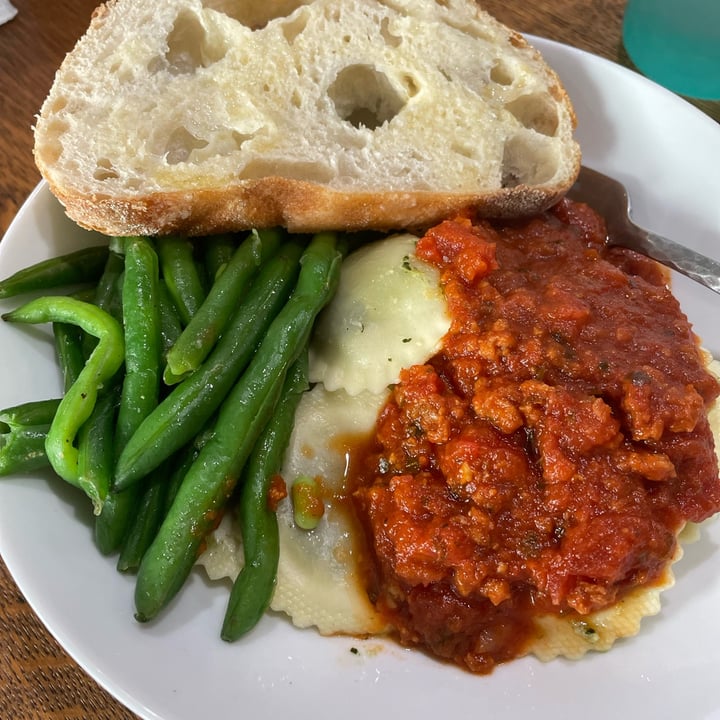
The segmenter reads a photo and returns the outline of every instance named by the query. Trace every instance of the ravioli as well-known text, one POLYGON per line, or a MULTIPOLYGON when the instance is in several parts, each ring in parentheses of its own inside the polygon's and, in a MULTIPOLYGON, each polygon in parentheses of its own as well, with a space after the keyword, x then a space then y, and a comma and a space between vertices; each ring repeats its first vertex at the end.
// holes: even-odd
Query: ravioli
MULTIPOLYGON (((325 512, 317 528, 309 532, 296 527, 289 496, 278 505, 281 550, 277 584, 270 608, 287 614, 298 627, 314 626, 323 634, 345 633, 362 635, 380 633, 386 626, 367 598, 358 563, 357 532, 340 496, 344 488, 347 443, 370 432, 387 397, 388 386, 397 380, 401 368, 426 361, 438 348, 450 322, 437 270, 414 257, 417 237, 404 233, 362 247, 345 260, 337 293, 316 324, 310 346, 310 379, 316 386, 302 398, 296 414, 295 425, 281 473, 289 487, 298 476, 318 477, 323 489, 325 512)), ((242 546, 240 533, 230 518, 226 518, 208 540, 207 548, 198 561, 211 579, 235 578, 242 567, 242 546)))
MULTIPOLYGON (((318 527, 312 531, 301 530, 295 523, 290 498, 285 498, 278 506, 280 553, 277 583, 271 605, 271 609, 286 613, 297 627, 315 626, 323 634, 347 633, 361 635, 379 633, 386 624, 375 611, 364 590, 358 559, 357 535, 350 515, 343 506, 341 495, 346 473, 346 442, 372 431, 378 411, 385 402, 386 394, 360 393, 352 397, 342 390, 329 393, 319 384, 302 397, 296 413, 295 425, 281 473, 289 486, 295 478, 305 475, 317 478, 322 484, 325 511, 318 527)), ((198 560, 211 579, 235 578, 242 568, 243 559, 241 534, 231 519, 226 517, 210 538, 206 550, 198 560)))
MULTIPOLYGON (((320 634, 378 635, 387 630, 386 624, 368 600, 360 573, 355 523, 343 507, 339 497, 346 477, 346 442, 370 431, 386 398, 385 393, 350 396, 343 391, 328 392, 321 384, 303 396, 296 415, 295 427, 281 472, 289 484, 296 476, 308 474, 320 478, 329 498, 325 503, 326 511, 318 528, 312 531, 302 530, 295 525, 290 498, 283 500, 278 509, 281 550, 277 585, 270 608, 287 615, 298 628, 316 627, 320 634)), ((546 662, 559 656, 577 660, 589 651, 607 651, 619 639, 634 636, 639 632, 642 619, 660 612, 660 594, 674 584, 673 570, 669 566, 658 584, 636 589, 616 605, 582 617, 547 615, 536 619, 536 636, 526 651, 546 662)), ((211 579, 235 578, 242 567, 242 544, 239 531, 230 518, 226 518, 209 540, 207 550, 198 560, 211 579)), ((680 545, 674 561, 682 557, 682 546, 699 538, 698 526, 689 523, 680 535, 680 545)), ((720 428, 720 409, 716 405, 710 415, 716 437, 720 428)), ((720 369, 720 364, 713 362, 714 370, 720 369)))
MULTIPOLYGON (((364 588, 356 524, 344 498, 349 443, 370 432, 388 395, 388 385, 395 381, 400 368, 425 362, 435 351, 449 322, 436 275, 413 257, 415 237, 396 236, 361 251, 347 259, 340 291, 319 322, 312 343, 312 376, 315 387, 303 396, 296 415, 295 426, 281 472, 289 487, 297 476, 308 475, 318 479, 323 490, 325 512, 317 528, 308 532, 295 526, 290 497, 278 504, 281 550, 277 584, 271 608, 288 616, 297 627, 315 627, 322 634, 372 635, 390 630, 372 605, 364 588), (422 322, 409 323, 407 317, 422 318, 422 322)), ((525 650, 544 661, 560 656, 577 660, 589 651, 607 651, 618 639, 637 635, 643 618, 660 612, 660 593, 674 584, 670 565, 656 583, 634 589, 617 604, 587 615, 547 615, 534 618, 536 633, 525 650)), ((240 533, 228 517, 208 541, 208 549, 199 560, 211 578, 235 577, 243 565, 240 533)), ((697 527, 689 523, 681 534, 674 562, 682 556, 682 545, 697 538, 697 527)), ((720 412, 717 402, 708 414, 715 439, 719 438, 720 412)), ((717 376, 720 364, 708 357, 709 369, 717 376)))
POLYGON ((353 396, 341 390, 330 393, 320 384, 303 396, 296 414, 295 425, 281 473, 289 486, 299 476, 317 477, 321 485, 325 511, 318 527, 311 531, 302 530, 294 524, 292 504, 289 497, 280 503, 278 510, 280 537, 280 560, 277 585, 271 606, 275 610, 287 613, 299 627, 316 626, 322 634, 347 633, 360 635, 379 632, 385 623, 376 613, 365 592, 359 561, 358 535, 344 497, 348 443, 371 432, 377 415, 386 398, 386 393, 362 392, 353 396))
POLYGON ((343 264, 339 287, 333 300, 321 315, 316 324, 310 349, 310 382, 322 382, 328 391, 341 389, 352 395, 365 391, 380 393, 390 384, 397 381, 401 369, 424 361, 433 354, 449 327, 450 321, 440 284, 438 271, 415 257, 416 236, 403 233, 365 246, 350 255, 343 264))
MULTIPOLYGON (((546 615, 535 618, 536 635, 527 648, 527 654, 532 654, 544 662, 560 657, 579 659, 590 651, 608 651, 618 639, 632 637, 639 633, 643 618, 658 614, 661 609, 661 593, 674 585, 673 567, 667 567, 656 585, 637 587, 617 603, 609 607, 582 617, 573 617, 558 615, 546 615)), ((678 547, 673 563, 682 558, 683 546, 697 540, 699 536, 698 526, 690 523, 680 532, 678 547)))

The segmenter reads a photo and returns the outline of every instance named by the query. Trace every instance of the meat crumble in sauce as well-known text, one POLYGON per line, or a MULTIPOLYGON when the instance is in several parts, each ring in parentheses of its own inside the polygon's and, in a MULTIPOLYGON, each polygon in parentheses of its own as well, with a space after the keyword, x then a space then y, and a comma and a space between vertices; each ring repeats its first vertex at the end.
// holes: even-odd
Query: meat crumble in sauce
POLYGON ((418 243, 417 255, 438 268, 453 322, 440 351, 425 364, 405 369, 379 417, 374 436, 353 464, 353 501, 368 538, 373 565, 369 591, 375 605, 388 617, 403 644, 420 647, 480 674, 523 653, 534 631, 535 614, 560 613, 581 616, 614 603, 635 586, 656 583, 676 551, 676 537, 686 520, 699 522, 720 510, 720 482, 706 410, 720 389, 707 370, 692 329, 666 285, 666 276, 655 263, 624 249, 607 249, 603 221, 588 207, 565 200, 546 213, 531 220, 496 223, 460 218, 433 227, 418 243))

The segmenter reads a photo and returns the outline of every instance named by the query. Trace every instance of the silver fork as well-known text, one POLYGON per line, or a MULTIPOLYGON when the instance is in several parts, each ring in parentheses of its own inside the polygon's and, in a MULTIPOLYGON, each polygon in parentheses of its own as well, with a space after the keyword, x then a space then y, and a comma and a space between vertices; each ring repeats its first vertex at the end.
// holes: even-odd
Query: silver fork
POLYGON ((599 172, 583 166, 575 184, 568 193, 568 197, 586 203, 603 216, 606 222, 608 233, 608 243, 629 248, 645 255, 673 269, 720 294, 720 262, 705 256, 666 238, 644 229, 635 224, 630 217, 631 206, 627 191, 621 183, 599 172))

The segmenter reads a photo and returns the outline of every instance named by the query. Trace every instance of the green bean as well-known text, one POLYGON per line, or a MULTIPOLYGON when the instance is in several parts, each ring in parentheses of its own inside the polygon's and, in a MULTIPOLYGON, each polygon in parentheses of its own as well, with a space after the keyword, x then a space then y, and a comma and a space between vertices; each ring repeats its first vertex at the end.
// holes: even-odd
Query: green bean
POLYGON ((0 476, 4 476, 29 472, 50 466, 44 446, 48 430, 60 403, 59 399, 25 403, 0 411, 0 476))
MULTIPOLYGON (((124 258, 111 250, 108 254, 106 263, 102 274, 96 286, 92 297, 88 301, 107 312, 120 323, 122 323, 121 292, 121 287, 124 270, 124 258)), ((97 342, 97 338, 85 333, 82 343, 83 354, 86 358, 90 356, 97 342)))
MULTIPOLYGON (((114 493, 111 488, 105 499, 101 514, 95 518, 94 536, 96 545, 102 554, 108 555, 118 550, 122 544, 133 513, 136 507, 136 493, 114 493)), ((98 284, 94 303, 111 314, 122 323, 122 289, 124 282, 124 242, 114 243, 116 250, 122 250, 122 254, 111 249, 103 275, 98 284)), ((111 439, 114 443, 114 431, 111 439)))
POLYGON ((56 357, 63 376, 63 383, 64 391, 68 390, 80 374, 85 365, 86 355, 83 347, 84 335, 83 331, 77 326, 65 323, 53 323, 53 329, 56 357))
POLYGON ((33 401, 24 403, 4 409, 0 413, 0 427, 7 426, 11 429, 15 428, 50 425, 55 417, 61 399, 48 399, 50 400, 33 401))
POLYGON ((135 593, 136 617, 139 621, 147 621, 155 617, 181 588, 195 563, 206 536, 218 519, 262 430, 274 411, 288 367, 295 361, 307 343, 315 317, 333 294, 337 285, 341 258, 333 234, 325 233, 315 236, 301 259, 301 270, 295 290, 284 307, 273 321, 251 362, 222 405, 213 434, 188 472, 155 539, 143 558, 138 574, 135 593))
POLYGON ((78 448, 78 467, 80 476, 93 487, 97 489, 99 500, 94 507, 95 516, 99 515, 104 509, 112 479, 114 464, 114 433, 117 407, 119 399, 119 385, 117 380, 112 387, 99 395, 91 414, 79 429, 77 442, 78 448))
MULTIPOLYGON (((80 327, 65 323, 53 323, 53 329, 56 357, 62 373, 64 390, 67 391, 84 367, 85 362, 91 351, 92 347, 87 341, 87 337, 80 327)), ((88 302, 94 302, 96 297, 96 286, 73 293, 72 297, 88 302)))
POLYGON ((279 247, 283 234, 276 230, 251 231, 238 248, 220 276, 212 286, 205 300, 190 320, 174 347, 167 353, 167 366, 163 377, 167 384, 174 384, 199 367, 214 346, 247 290, 250 281, 262 263, 266 261, 279 247))
POLYGON ((294 243, 289 243, 262 267, 248 293, 216 347, 203 365, 173 390, 146 419, 128 442, 117 463, 114 485, 117 490, 128 487, 142 478, 193 438, 199 427, 203 427, 220 405, 247 364, 268 327, 285 302, 297 277, 301 248, 294 243))
POLYGON ((164 467, 160 467, 148 478, 144 485, 138 502, 137 509, 131 520, 117 563, 117 569, 121 572, 133 572, 137 570, 145 553, 155 536, 165 513, 168 484, 168 477, 164 467))
POLYGON ((96 297, 97 287, 97 283, 96 285, 88 286, 81 289, 75 291, 71 293, 71 297, 86 302, 90 302, 94 303, 96 297))
MULTIPOLYGON (((194 564, 206 536, 221 518, 223 508, 233 490, 240 471, 236 466, 244 462, 272 412, 280 394, 281 382, 275 382, 266 394, 251 403, 252 414, 238 430, 242 433, 234 439, 233 447, 218 448, 219 440, 213 435, 188 471, 178 489, 174 500, 153 542, 146 552, 139 567, 135 593, 136 617, 141 622, 150 621, 175 595, 184 583, 194 564)), ((222 437, 227 440, 225 432, 222 437)))
POLYGON ((202 280, 193 256, 193 244, 185 238, 170 236, 158 238, 156 242, 163 277, 180 316, 183 325, 187 325, 192 317, 197 311, 205 298, 205 291, 202 280))
POLYGON ((73 298, 58 296, 38 298, 3 316, 7 321, 30 323, 62 322, 80 325, 85 332, 98 338, 98 344, 92 352, 78 378, 63 397, 49 430, 45 445, 48 458, 55 472, 68 482, 83 489, 96 507, 103 502, 97 489, 79 474, 77 447, 75 443, 79 429, 90 416, 95 405, 99 390, 112 379, 124 361, 124 341, 121 327, 109 314, 96 306, 73 298))
POLYGON ((122 323, 121 289, 124 270, 124 257, 110 250, 103 273, 97 284, 95 297, 93 303, 110 314, 118 321, 122 323))
POLYGON ((97 282, 101 274, 108 255, 108 246, 96 246, 87 248, 39 262, 20 270, 4 280, 0 281, 0 298, 4 299, 31 292, 52 290, 77 284, 97 282))
POLYGON ((279 472, 294 424, 295 412, 302 393, 308 389, 307 370, 307 351, 304 351, 290 369, 278 404, 273 415, 250 456, 242 477, 238 511, 243 543, 244 565, 233 585, 220 636, 227 641, 234 641, 251 630, 257 623, 269 605, 275 585, 279 558, 279 538, 277 514, 269 505, 269 492, 272 479, 279 472))
POLYGON ((49 426, 43 427, 35 427, 15 429, 7 432, 0 431, 0 477, 31 472, 39 469, 51 467, 45 451, 45 442, 49 426))
POLYGON ((157 405, 160 386, 161 333, 158 294, 159 273, 157 254, 147 238, 126 238, 125 255, 125 269, 122 293, 122 302, 125 348, 125 372, 117 421, 116 436, 117 455, 121 452, 128 440, 145 418, 157 405))
MULTIPOLYGON (((127 442, 145 418, 157 405, 160 387, 161 328, 158 293, 159 279, 158 258, 152 245, 146 238, 124 238, 125 266, 122 291, 122 309, 125 343, 125 374, 123 379, 114 437, 115 441, 115 459, 120 455, 127 442)), ((96 544, 105 555, 120 548, 125 540, 140 499, 140 490, 134 488, 127 492, 118 492, 115 488, 107 495, 104 509, 96 520, 95 535, 96 544)))
POLYGON ((214 283, 226 266, 230 261, 238 246, 237 236, 230 234, 217 235, 209 236, 203 240, 203 248, 204 252, 203 257, 205 268, 210 283, 214 283))
POLYGON ((212 435, 214 425, 214 421, 208 422, 205 429, 201 430, 195 438, 179 452, 174 456, 173 465, 167 484, 166 502, 164 516, 168 513, 174 499, 181 484, 190 468, 197 458, 202 449, 212 435))
POLYGON ((166 357, 168 351, 172 348, 182 332, 182 327, 177 309, 170 296, 166 285, 164 281, 160 280, 158 284, 158 302, 160 318, 160 329, 162 344, 162 357, 166 357))
POLYGON ((103 504, 101 514, 95 518, 94 537, 95 543, 99 551, 104 555, 109 555, 121 549, 126 538, 133 517, 137 511, 141 487, 139 485, 122 492, 116 492, 110 489, 103 504))

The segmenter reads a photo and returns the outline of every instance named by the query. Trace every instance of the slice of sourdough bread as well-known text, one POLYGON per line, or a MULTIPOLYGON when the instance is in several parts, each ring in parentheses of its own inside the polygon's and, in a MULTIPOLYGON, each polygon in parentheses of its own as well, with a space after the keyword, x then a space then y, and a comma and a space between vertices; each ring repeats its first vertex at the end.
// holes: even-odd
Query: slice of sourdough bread
POLYGON ((493 217, 526 214, 545 209, 571 186, 579 169, 580 151, 573 137, 575 113, 556 75, 522 37, 501 24, 467 0, 137 0, 111 0, 96 10, 89 29, 62 64, 36 123, 35 160, 42 174, 76 223, 112 235, 181 233, 195 235, 281 224, 293 231, 422 228, 470 205, 493 217))

